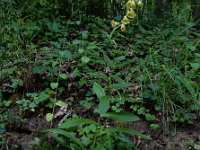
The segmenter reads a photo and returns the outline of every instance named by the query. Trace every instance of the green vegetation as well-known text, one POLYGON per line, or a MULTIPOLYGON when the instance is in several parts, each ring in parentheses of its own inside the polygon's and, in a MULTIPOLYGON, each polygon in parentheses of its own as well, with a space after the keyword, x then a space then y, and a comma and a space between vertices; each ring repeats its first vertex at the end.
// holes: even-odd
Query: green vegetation
MULTIPOLYGON (((49 149, 64 149, 77 150, 81 149, 110 150, 118 149, 122 150, 143 149, 137 145, 140 138, 144 143, 152 139, 151 134, 159 131, 163 133, 175 132, 179 125, 199 126, 200 114, 200 31, 198 11, 200 7, 200 3, 194 0, 176 1, 158 1, 154 0, 146 1, 132 0, 128 1, 122 0, 81 0, 68 1, 60 0, 36 0, 32 1, 18 0, 2 0, 0 4, 0 112, 0 149, 25 149, 21 143, 26 143, 30 149, 44 150, 49 149), (148 130, 141 133, 130 126, 141 120, 147 122, 148 130), (18 136, 11 138, 16 132, 18 136), (17 141, 22 136, 21 141, 17 141)), ((187 141, 186 146, 195 149, 199 149, 199 141, 192 140, 187 141)))

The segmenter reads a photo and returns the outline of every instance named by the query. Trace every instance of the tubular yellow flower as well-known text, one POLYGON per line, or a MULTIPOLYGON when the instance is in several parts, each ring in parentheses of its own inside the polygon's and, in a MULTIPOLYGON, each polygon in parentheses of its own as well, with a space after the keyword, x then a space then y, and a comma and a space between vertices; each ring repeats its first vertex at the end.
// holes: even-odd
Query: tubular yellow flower
POLYGON ((130 0, 126 3, 126 8, 130 9, 132 5, 132 1, 130 0))
POLYGON ((143 4, 141 0, 140 0, 137 2, 137 6, 142 7, 143 5, 143 4))
POLYGON ((128 24, 129 22, 129 18, 128 20, 127 16, 124 16, 123 20, 121 21, 123 25, 124 24, 128 24))
POLYGON ((132 1, 131 3, 131 7, 132 9, 136 9, 136 5, 135 1, 132 1))
POLYGON ((113 20, 111 22, 111 26, 114 27, 120 24, 118 23, 120 22, 117 22, 113 20))
POLYGON ((126 31, 126 27, 125 24, 122 24, 121 27, 121 31, 124 32, 126 31))
POLYGON ((137 16, 133 9, 131 9, 127 11, 127 17, 133 19, 137 16))

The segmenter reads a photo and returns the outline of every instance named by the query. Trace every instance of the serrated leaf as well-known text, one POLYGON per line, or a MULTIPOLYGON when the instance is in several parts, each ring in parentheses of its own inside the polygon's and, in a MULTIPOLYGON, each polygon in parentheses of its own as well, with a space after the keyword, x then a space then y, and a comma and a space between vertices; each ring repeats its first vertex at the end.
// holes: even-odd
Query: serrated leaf
POLYGON ((133 136, 137 136, 140 137, 144 139, 152 139, 150 137, 139 132, 128 128, 124 128, 117 127, 113 128, 108 129, 108 131, 113 132, 121 132, 133 135, 133 136))
POLYGON ((54 82, 53 81, 50 85, 52 89, 56 89, 58 87, 58 83, 54 82))
POLYGON ((99 100, 99 104, 97 110, 97 112, 101 115, 103 115, 109 110, 110 106, 110 97, 106 96, 105 96, 100 99, 99 100))
POLYGON ((47 119, 45 120, 49 122, 53 120, 53 114, 51 113, 47 113, 45 117, 47 119))
POLYGON ((87 123, 86 124, 96 123, 96 122, 90 119, 80 118, 74 118, 72 119, 68 119, 63 123, 59 126, 59 128, 66 129, 77 126, 87 123))
POLYGON ((139 117, 133 114, 122 112, 109 112, 107 113, 106 113, 103 115, 102 116, 107 118, 119 121, 136 121, 140 120, 139 117))
POLYGON ((94 82, 93 86, 93 90, 95 94, 96 94, 99 99, 101 99, 104 95, 105 97, 105 92, 103 88, 100 86, 102 85, 100 85, 96 82, 94 82))
POLYGON ((62 79, 66 80, 67 78, 67 74, 59 74, 59 77, 62 79))

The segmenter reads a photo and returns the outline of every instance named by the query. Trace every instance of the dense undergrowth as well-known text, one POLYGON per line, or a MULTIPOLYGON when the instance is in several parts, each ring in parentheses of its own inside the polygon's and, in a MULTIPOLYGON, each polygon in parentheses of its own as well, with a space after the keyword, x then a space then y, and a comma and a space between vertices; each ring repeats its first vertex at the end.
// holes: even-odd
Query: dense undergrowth
POLYGON ((53 133, 48 137, 49 143, 42 142, 38 145, 34 140, 31 145, 36 145, 38 150, 52 148, 63 149, 63 147, 70 149, 135 149, 133 137, 138 136, 148 140, 149 137, 136 131, 122 127, 126 126, 125 121, 136 121, 140 119, 148 121, 150 130, 159 130, 164 131, 175 130, 177 124, 198 124, 200 113, 200 96, 199 92, 200 76, 199 70, 200 66, 200 33, 197 27, 198 21, 192 20, 188 14, 189 8, 175 10, 171 13, 166 13, 163 19, 156 19, 143 13, 127 27, 127 32, 114 31, 110 37, 112 30, 110 22, 113 18, 109 16, 105 19, 99 17, 81 13, 79 9, 68 16, 56 7, 57 5, 34 3, 22 5, 10 2, 2 1, 3 10, 0 25, 1 29, 0 66, 0 143, 2 147, 14 148, 6 142, 5 133, 18 130, 23 124, 23 119, 41 115, 50 128, 41 128, 41 139, 48 139, 42 135, 49 132, 53 133), (117 122, 110 120, 118 120, 117 122))

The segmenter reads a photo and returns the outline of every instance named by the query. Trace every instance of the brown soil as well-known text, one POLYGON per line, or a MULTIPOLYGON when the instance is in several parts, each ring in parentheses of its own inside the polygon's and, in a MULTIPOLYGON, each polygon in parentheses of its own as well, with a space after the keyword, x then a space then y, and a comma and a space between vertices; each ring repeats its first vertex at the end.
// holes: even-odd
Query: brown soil
MULTIPOLYGON (((188 148, 186 144, 189 140, 196 141, 200 141, 200 129, 198 125, 178 126, 176 128, 176 132, 174 128, 169 129, 164 132, 161 132, 161 129, 153 130, 152 131, 149 127, 149 123, 145 121, 138 121, 140 122, 130 123, 126 125, 126 126, 132 129, 133 129, 150 136, 152 139, 148 141, 145 141, 141 139, 136 138, 136 144, 139 150, 188 150, 188 148)), ((23 122, 16 125, 16 123, 12 124, 11 123, 8 127, 7 132, 3 135, 6 140, 7 149, 4 145, 3 149, 0 146, 0 150, 26 150, 31 150, 30 143, 32 141, 36 141, 36 144, 40 145, 39 144, 41 140, 38 135, 39 131, 50 128, 50 123, 47 123, 43 114, 39 114, 36 116, 30 116, 26 118, 25 118, 23 122)), ((81 116, 85 116, 88 112, 83 112, 82 111, 81 116)), ((55 122, 54 126, 57 126, 59 119, 55 122)))

